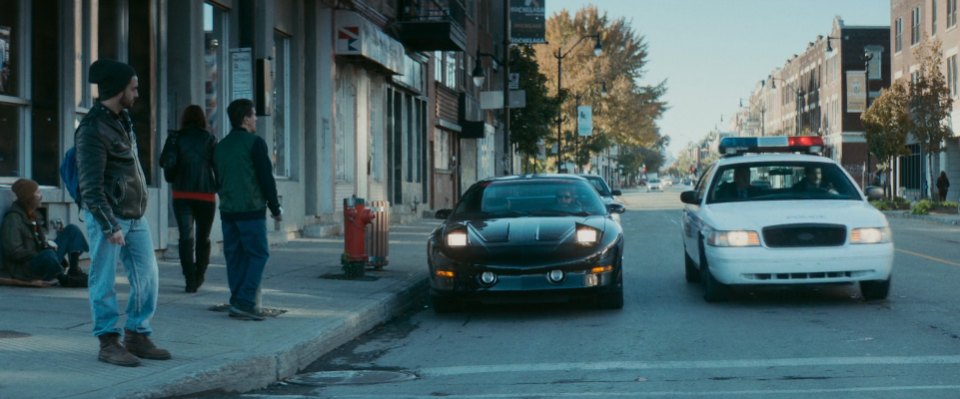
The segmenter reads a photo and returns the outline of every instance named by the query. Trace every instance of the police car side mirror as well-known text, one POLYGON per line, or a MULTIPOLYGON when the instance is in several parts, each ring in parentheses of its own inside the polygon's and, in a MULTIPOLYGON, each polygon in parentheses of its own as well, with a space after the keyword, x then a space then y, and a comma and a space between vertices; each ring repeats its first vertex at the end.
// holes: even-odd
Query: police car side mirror
POLYGON ((435 218, 440 219, 447 219, 450 215, 452 213, 452 209, 440 209, 442 210, 438 210, 435 214, 435 218))
POLYGON ((876 186, 868 186, 864 191, 869 200, 878 200, 884 198, 884 188, 876 186))
POLYGON ((688 190, 681 193, 681 201, 686 204, 699 205, 699 199, 696 191, 692 190, 688 190))
POLYGON ((615 189, 611 191, 611 194, 614 196, 620 196, 622 195, 622 191, 618 189, 615 189))

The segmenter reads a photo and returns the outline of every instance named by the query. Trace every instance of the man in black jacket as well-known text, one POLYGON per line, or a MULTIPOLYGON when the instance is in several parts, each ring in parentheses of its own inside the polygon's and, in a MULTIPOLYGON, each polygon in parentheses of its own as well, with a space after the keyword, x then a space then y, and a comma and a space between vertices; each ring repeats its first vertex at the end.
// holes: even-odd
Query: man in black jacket
POLYGON ((132 66, 112 60, 99 60, 90 66, 89 81, 99 86, 99 98, 80 124, 75 136, 80 188, 84 211, 84 217, 90 243, 91 260, 89 282, 89 295, 93 317, 93 333, 100 341, 99 361, 124 366, 138 366, 141 358, 164 360, 172 358, 170 353, 155 346, 148 337, 153 332, 150 323, 156 309, 158 292, 158 269, 148 222, 144 215, 147 208, 147 186, 138 156, 136 139, 127 110, 138 97, 138 79, 132 66), (121 331, 118 325, 120 317, 115 286, 116 264, 122 260, 131 287, 125 313, 123 346, 119 341, 121 331))

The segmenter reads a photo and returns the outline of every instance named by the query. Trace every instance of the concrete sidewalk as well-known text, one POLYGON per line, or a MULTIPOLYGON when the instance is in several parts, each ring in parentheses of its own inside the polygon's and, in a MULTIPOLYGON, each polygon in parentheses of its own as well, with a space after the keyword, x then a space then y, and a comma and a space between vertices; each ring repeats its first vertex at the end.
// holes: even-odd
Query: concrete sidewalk
MULTIPOLYGON (((98 341, 91 334, 91 319, 86 289, 53 287, 43 288, 0 287, 0 398, 156 398, 214 390, 243 391, 258 388, 292 375, 321 356, 383 322, 416 303, 427 291, 426 238, 440 220, 426 220, 413 224, 391 226, 389 264, 381 271, 367 271, 368 281, 329 279, 320 276, 341 274, 340 257, 343 250, 342 238, 324 239, 297 239, 272 248, 262 287, 263 307, 287 311, 277 317, 258 322, 232 319, 224 312, 210 309, 229 300, 223 256, 214 256, 204 285, 197 294, 186 294, 179 264, 160 260, 161 283, 158 310, 152 322, 154 343, 172 352, 173 359, 165 361, 143 360, 143 365, 135 368, 120 367, 97 361, 98 341)), ((125 304, 128 287, 124 279, 118 286, 121 310, 125 304)))

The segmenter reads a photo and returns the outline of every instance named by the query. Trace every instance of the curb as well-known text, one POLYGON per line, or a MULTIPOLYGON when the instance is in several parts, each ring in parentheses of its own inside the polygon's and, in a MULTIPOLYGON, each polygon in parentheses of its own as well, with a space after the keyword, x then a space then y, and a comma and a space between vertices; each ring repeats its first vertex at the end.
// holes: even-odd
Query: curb
POLYGON ((894 217, 899 218, 920 220, 932 223, 948 225, 960 225, 960 218, 939 217, 936 215, 917 215, 913 214, 908 211, 882 211, 888 217, 894 217))
POLYGON ((211 359, 215 364, 211 368, 172 380, 165 380, 161 375, 158 382, 152 384, 148 382, 132 392, 123 392, 121 398, 167 398, 202 393, 231 392, 243 392, 263 388, 296 374, 324 355, 380 325, 400 315, 418 305, 428 286, 428 280, 420 275, 412 275, 402 283, 406 286, 396 292, 369 304, 356 313, 322 329, 300 342, 290 342, 288 346, 272 354, 246 357, 242 354, 234 354, 231 359, 211 359))

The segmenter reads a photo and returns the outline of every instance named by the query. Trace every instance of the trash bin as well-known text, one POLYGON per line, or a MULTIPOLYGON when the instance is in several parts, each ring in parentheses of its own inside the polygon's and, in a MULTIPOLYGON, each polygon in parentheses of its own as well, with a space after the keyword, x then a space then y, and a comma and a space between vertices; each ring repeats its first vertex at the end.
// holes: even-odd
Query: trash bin
POLYGON ((370 201, 370 210, 374 216, 371 225, 366 231, 366 246, 369 255, 367 265, 377 270, 381 269, 388 264, 390 218, 389 213, 390 205, 389 201, 370 201))

